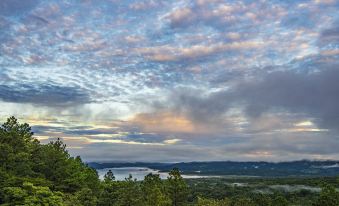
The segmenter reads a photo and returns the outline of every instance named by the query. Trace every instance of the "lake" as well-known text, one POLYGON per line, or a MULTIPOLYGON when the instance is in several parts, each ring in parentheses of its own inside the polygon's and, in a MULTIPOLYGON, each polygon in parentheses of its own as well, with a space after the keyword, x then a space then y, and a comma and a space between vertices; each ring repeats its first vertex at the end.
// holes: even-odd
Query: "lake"
MULTIPOLYGON (((146 175, 150 173, 156 174, 160 174, 159 175, 161 179, 165 179, 168 177, 168 173, 164 172, 160 172, 160 171, 144 167, 123 167, 119 168, 111 168, 97 169, 100 179, 103 179, 104 175, 111 169, 117 181, 118 180, 123 180, 129 176, 130 173, 135 179, 139 180, 143 180, 146 175)), ((183 178, 203 178, 210 177, 212 176, 192 175, 182 175, 183 178)))

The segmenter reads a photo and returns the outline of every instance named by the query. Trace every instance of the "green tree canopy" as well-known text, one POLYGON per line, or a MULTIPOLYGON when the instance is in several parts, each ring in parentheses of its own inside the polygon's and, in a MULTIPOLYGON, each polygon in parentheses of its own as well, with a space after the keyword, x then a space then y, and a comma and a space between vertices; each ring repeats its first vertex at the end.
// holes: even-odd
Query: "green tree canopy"
POLYGON ((312 205, 315 206, 325 206, 323 205, 330 206, 338 206, 339 204, 339 192, 337 192, 335 187, 328 185, 324 185, 320 194, 318 198, 314 204, 312 205))
POLYGON ((170 205, 171 202, 166 192, 164 182, 160 179, 159 174, 155 174, 149 173, 151 174, 146 175, 143 182, 142 181, 141 186, 143 194, 143 199, 145 206, 166 206, 170 205))
POLYGON ((186 183, 182 177, 178 168, 173 168, 169 173, 169 175, 167 179, 167 187, 170 198, 173 206, 181 206, 186 205, 188 197, 188 193, 189 193, 187 184, 186 183))

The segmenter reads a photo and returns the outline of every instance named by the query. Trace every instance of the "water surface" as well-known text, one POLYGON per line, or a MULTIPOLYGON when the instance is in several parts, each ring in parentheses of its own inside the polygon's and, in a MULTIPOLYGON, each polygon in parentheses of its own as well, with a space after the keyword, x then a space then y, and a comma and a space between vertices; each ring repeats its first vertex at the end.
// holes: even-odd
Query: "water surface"
MULTIPOLYGON (((146 167, 123 167, 119 168, 111 168, 97 169, 100 179, 103 179, 104 175, 111 169, 117 181, 118 180, 123 180, 129 176, 129 174, 131 174, 133 178, 137 179, 138 180, 143 180, 146 175, 150 173, 156 174, 160 174, 159 175, 161 179, 165 179, 169 176, 167 172, 161 172, 158 170, 151 169, 146 167)), ((212 176, 194 175, 182 175, 183 178, 201 178, 212 177, 212 176)), ((213 176, 213 177, 217 177, 215 176, 213 176)))

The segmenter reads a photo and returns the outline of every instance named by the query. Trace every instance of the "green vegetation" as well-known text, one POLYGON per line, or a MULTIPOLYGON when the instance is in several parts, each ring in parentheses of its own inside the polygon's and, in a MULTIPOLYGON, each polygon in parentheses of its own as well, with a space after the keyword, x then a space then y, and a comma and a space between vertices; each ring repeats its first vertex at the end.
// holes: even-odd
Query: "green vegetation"
POLYGON ((242 186, 229 185, 230 181, 225 179, 214 179, 184 180, 181 176, 179 169, 172 169, 167 180, 161 180, 158 174, 148 174, 143 181, 137 181, 131 176, 123 181, 116 181, 111 170, 105 175, 104 180, 100 181, 97 172, 85 164, 80 157, 71 157, 66 149, 66 145, 58 139, 45 145, 41 144, 34 137, 28 124, 19 124, 16 118, 11 117, 0 128, 0 205, 9 206, 25 205, 30 206, 138 206, 184 206, 188 205, 207 206, 277 206, 294 205, 339 206, 338 182, 338 178, 333 177, 329 178, 293 179, 232 179, 238 182, 245 181, 250 185, 242 186), (310 183, 308 185, 318 186, 326 182, 320 193, 304 190, 296 192, 269 192, 265 193, 256 191, 253 187, 255 184, 257 189, 269 185, 282 184, 287 183, 291 185, 300 183, 298 181, 310 183))

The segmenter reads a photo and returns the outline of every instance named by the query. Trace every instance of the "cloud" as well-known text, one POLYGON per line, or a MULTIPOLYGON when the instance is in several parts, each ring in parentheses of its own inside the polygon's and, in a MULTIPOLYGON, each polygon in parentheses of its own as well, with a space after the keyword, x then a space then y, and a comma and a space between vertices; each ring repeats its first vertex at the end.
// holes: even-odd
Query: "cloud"
POLYGON ((80 150, 75 151, 71 149, 71 153, 79 153, 79 152, 84 154, 82 157, 87 161, 120 161, 122 160, 132 162, 140 161, 145 162, 160 161, 164 161, 166 158, 166 162, 188 161, 193 159, 196 157, 207 160, 208 153, 212 153, 201 148, 192 146, 172 145, 161 146, 155 145, 115 144, 110 144, 98 143, 96 144, 92 144, 80 150), (128 151, 127 153, 120 151, 128 151))
POLYGON ((85 155, 84 159, 130 160, 158 160, 175 161, 186 160, 263 159, 267 160, 305 158, 321 158, 339 156, 334 150, 338 134, 337 106, 338 28, 338 2, 329 0, 319 1, 233 1, 213 0, 143 1, 104 1, 99 4, 95 1, 72 1, 2 0, 0 4, 0 119, 12 115, 33 124, 34 130, 44 143, 51 137, 63 137, 77 155, 85 155))
POLYGON ((196 17, 193 10, 189 8, 180 8, 171 13, 169 16, 171 23, 172 26, 184 26, 192 22, 196 17))
POLYGON ((339 114, 338 106, 339 100, 338 95, 336 95, 339 89, 339 71, 335 68, 339 64, 334 64, 332 68, 313 73, 306 75, 299 74, 294 72, 277 72, 267 75, 263 80, 254 82, 246 83, 237 87, 236 89, 237 99, 243 100, 246 107, 246 113, 251 116, 255 116, 272 109, 285 109, 290 112, 301 113, 306 113, 315 118, 322 128, 338 128, 339 119, 336 114, 339 114))
POLYGON ((67 106, 88 103, 92 101, 87 93, 81 91, 80 89, 72 87, 57 86, 52 84, 48 85, 42 85, 20 84, 15 85, 0 85, 0 99, 6 102, 25 103, 30 103, 39 105, 52 106, 67 106))
POLYGON ((0 3, 0 15, 5 15, 3 16, 10 15, 19 15, 23 14, 28 11, 29 11, 37 5, 40 1, 41 0, 27 0, 23 1, 17 0, 2 0, 0 3))
POLYGON ((143 131, 150 132, 174 133, 190 133, 194 132, 195 129, 193 124, 187 119, 183 116, 176 115, 168 112, 160 112, 156 113, 149 113, 137 114, 130 122, 134 124, 139 125, 142 129, 143 131))
POLYGON ((233 87, 229 89, 215 92, 205 95, 201 95, 201 92, 192 90, 185 90, 181 89, 182 92, 176 95, 175 104, 175 110, 186 114, 194 121, 215 121, 217 122, 224 118, 225 114, 233 108, 239 108, 244 110, 245 114, 251 117, 257 117, 266 112, 282 112, 284 111, 293 113, 306 114, 315 119, 316 123, 322 128, 338 129, 339 121, 338 115, 339 111, 338 107, 339 99, 337 94, 339 90, 339 72, 336 68, 339 64, 334 64, 325 69, 318 68, 319 71, 308 74, 304 74, 293 71, 279 71, 266 74, 260 79, 256 78, 238 83, 233 87))
POLYGON ((318 42, 321 46, 325 46, 330 45, 334 47, 336 46, 334 45, 339 45, 339 20, 338 20, 329 28, 328 28, 321 32, 321 34, 318 40, 318 42))
POLYGON ((327 4, 331 5, 336 3, 336 1, 334 0, 313 0, 316 2, 314 3, 321 4, 327 4))
POLYGON ((191 1, 183 6, 180 6, 168 14, 167 17, 169 19, 170 25, 173 29, 186 29, 187 27, 202 26, 211 27, 220 31, 230 31, 240 27, 241 28, 245 27, 249 30, 254 29, 256 25, 264 24, 268 20, 276 20, 286 15, 287 13, 287 9, 284 4, 273 4, 266 2, 248 2, 238 1, 234 2, 214 1, 191 1))
POLYGON ((172 61, 183 61, 201 59, 214 55, 218 55, 218 53, 229 52, 234 51, 249 50, 259 48, 264 44, 262 42, 252 41, 244 41, 242 42, 222 43, 218 43, 210 45, 196 45, 189 47, 180 48, 168 46, 164 46, 147 48, 139 48, 135 51, 145 55, 147 59, 148 58, 152 60, 161 62, 172 61))
POLYGON ((156 1, 153 0, 149 1, 138 1, 133 3, 129 5, 129 8, 136 11, 148 10, 153 9, 159 6, 160 5, 164 4, 163 3, 162 1, 156 1))
POLYGON ((164 143, 169 144, 175 144, 183 140, 179 139, 167 139, 169 140, 165 140, 164 143))
POLYGON ((290 29, 293 28, 313 28, 316 21, 312 18, 314 18, 311 11, 307 10, 301 10, 296 14, 292 14, 285 17, 281 22, 282 25, 285 26, 290 29))
POLYGON ((168 15, 168 19, 170 20, 170 24, 172 28, 182 28, 199 24, 204 24, 208 25, 209 24, 219 29, 223 26, 231 26, 229 25, 234 24, 239 21, 236 17, 236 13, 245 10, 245 8, 242 3, 226 4, 222 4, 217 1, 213 1, 209 2, 200 2, 189 4, 184 7, 178 8, 176 9, 168 15))

